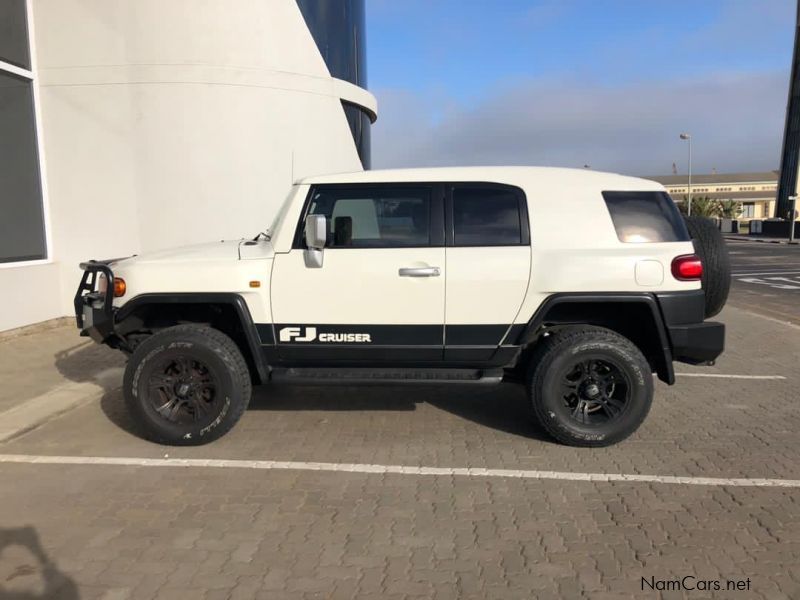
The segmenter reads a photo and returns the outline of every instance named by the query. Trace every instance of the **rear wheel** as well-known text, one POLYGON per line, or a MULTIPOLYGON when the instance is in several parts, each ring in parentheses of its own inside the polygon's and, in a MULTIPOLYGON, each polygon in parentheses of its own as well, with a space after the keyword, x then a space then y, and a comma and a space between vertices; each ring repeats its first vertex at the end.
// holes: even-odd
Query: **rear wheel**
POLYGON ((251 381, 246 363, 236 344, 227 336, 217 330, 204 326, 189 324, 168 328, 150 337, 137 346, 127 365, 124 380, 125 397, 129 412, 148 438, 159 443, 175 445, 199 445, 217 439, 232 428, 242 415, 248 404, 251 394, 251 381))
POLYGON ((690 236, 694 241, 695 249, 703 264, 703 270, 701 282, 705 295, 705 316, 709 318, 719 313, 725 305, 729 292, 731 275, 730 262, 726 245, 721 233, 714 222, 707 218, 701 217, 684 217, 690 236))
POLYGON ((535 416, 544 428, 559 442, 574 446, 608 446, 625 439, 637 429, 648 414, 652 401, 653 391, 652 374, 648 363, 637 347, 626 338, 608 329, 586 326, 563 329, 542 340, 532 358, 528 379, 528 392, 535 416))

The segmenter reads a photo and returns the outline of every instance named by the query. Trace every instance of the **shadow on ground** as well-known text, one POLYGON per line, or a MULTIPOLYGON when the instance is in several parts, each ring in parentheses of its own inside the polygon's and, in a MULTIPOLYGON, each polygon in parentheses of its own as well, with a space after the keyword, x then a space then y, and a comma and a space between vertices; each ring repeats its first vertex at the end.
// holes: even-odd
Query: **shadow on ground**
MULTIPOLYGON (((523 389, 519 385, 503 384, 479 389, 471 386, 436 386, 430 385, 408 386, 386 386, 372 385, 360 387, 340 386, 296 386, 270 384, 255 387, 248 411, 257 412, 324 411, 332 412, 381 411, 407 412, 416 410, 417 404, 425 403, 482 426, 535 440, 552 441, 532 419, 523 389)), ((117 389, 105 393, 100 402, 101 409, 112 423, 132 436, 144 437, 127 412, 121 390, 117 389)), ((419 413, 418 418, 425 419, 424 415, 419 413)))
MULTIPOLYGON (((477 424, 507 433, 540 440, 550 440, 545 432, 533 422, 522 386, 511 384, 492 385, 426 384, 399 385, 324 386, 268 384, 255 387, 249 410, 254 411, 325 411, 340 412, 363 411, 415 411, 417 404, 425 403, 477 424)), ((126 411, 121 386, 123 369, 126 359, 122 353, 99 345, 80 344, 56 354, 55 363, 60 373, 66 378, 76 382, 95 382, 106 390, 99 405, 108 419, 119 428, 137 437, 144 437, 126 411)))
POLYGON ((62 572, 58 568, 46 554, 35 529, 29 526, 14 528, 0 528, 0 597, 4 600, 42 600, 47 599, 76 600, 80 597, 76 583, 62 572))
POLYGON ((107 391, 102 397, 100 401, 100 407, 106 417, 112 423, 124 431, 134 436, 145 439, 144 434, 130 416, 125 406, 123 394, 120 388, 115 390, 107 391))
POLYGON ((256 387, 248 410, 257 411, 356 411, 367 410, 390 411, 414 411, 417 404, 425 403, 477 424, 507 433, 540 440, 551 441, 546 433, 533 421, 523 387, 515 384, 485 385, 420 385, 394 386, 368 385, 356 387, 346 386, 293 386, 281 384, 256 387))
POLYGON ((122 352, 97 344, 80 343, 65 350, 57 352, 54 356, 54 362, 57 369, 62 376, 74 382, 83 383, 90 382, 98 384, 106 391, 118 388, 122 382, 122 374, 126 361, 126 357, 122 352))

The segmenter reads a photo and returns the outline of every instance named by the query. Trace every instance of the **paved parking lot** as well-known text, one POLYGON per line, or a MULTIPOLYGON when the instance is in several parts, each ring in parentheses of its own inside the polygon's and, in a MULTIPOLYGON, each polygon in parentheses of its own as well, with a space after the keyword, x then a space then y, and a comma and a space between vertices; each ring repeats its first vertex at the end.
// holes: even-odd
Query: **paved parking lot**
MULTIPOLYGON (((238 428, 212 446, 172 449, 141 441, 122 408, 118 375, 123 361, 116 353, 79 343, 69 327, 37 335, 40 345, 51 349, 37 355, 33 337, 0 343, 1 403, 25 394, 41 399, 65 384, 88 386, 85 399, 46 423, 0 444, 0 598, 554 598, 709 598, 800 598, 800 455, 797 358, 800 354, 800 328, 779 322, 778 310, 800 312, 791 300, 775 299, 758 284, 736 282, 729 306, 720 317, 729 327, 728 350, 714 368, 681 367, 677 386, 658 385, 654 408, 642 429, 630 440, 608 449, 573 449, 554 444, 529 420, 523 393, 518 387, 260 388, 238 428), (676 592, 676 579, 696 590, 676 592)), ((748 244, 735 264, 743 268, 755 244, 748 244)))
POLYGON ((783 244, 731 241, 729 246, 732 268, 732 300, 734 305, 782 320, 800 324, 800 247, 783 244))

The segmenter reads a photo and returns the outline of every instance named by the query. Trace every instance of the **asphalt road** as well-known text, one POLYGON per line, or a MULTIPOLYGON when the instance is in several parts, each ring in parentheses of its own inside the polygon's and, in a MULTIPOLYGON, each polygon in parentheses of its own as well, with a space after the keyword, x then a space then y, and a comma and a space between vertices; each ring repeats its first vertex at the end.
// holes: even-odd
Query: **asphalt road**
POLYGON ((762 243, 739 241, 729 241, 728 245, 732 266, 732 283, 729 304, 765 316, 800 325, 800 246, 790 246, 786 244, 762 243))

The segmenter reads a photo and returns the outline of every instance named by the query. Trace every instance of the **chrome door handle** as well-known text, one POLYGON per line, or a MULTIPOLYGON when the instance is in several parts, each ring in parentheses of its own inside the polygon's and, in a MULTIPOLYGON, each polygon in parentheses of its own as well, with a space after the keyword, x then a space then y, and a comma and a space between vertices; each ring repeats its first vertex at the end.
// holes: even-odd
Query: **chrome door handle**
POLYGON ((410 267, 406 268, 400 268, 398 274, 402 277, 437 277, 440 275, 440 271, 439 267, 410 267))

